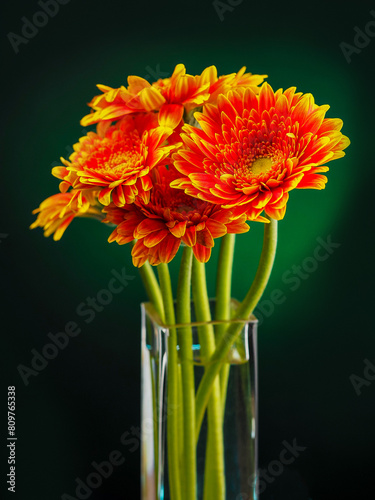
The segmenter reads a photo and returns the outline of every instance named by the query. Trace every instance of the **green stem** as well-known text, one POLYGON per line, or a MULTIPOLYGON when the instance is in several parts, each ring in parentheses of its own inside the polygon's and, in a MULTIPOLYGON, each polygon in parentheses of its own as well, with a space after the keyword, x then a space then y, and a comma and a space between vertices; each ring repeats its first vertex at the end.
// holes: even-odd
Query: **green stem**
POLYGON ((236 312, 235 318, 241 321, 233 322, 228 328, 211 358, 210 363, 203 376, 197 392, 196 403, 196 423, 197 435, 199 432, 204 414, 212 389, 215 379, 220 370, 231 347, 242 330, 243 326, 242 320, 246 321, 255 308, 263 293, 268 282, 274 261, 277 243, 277 220, 270 219, 270 223, 266 223, 264 229, 264 235, 262 252, 256 274, 253 282, 245 298, 236 312))
POLYGON ((163 302, 164 315, 163 320, 167 325, 175 325, 175 317, 173 297, 172 287, 168 265, 162 263, 157 266, 158 273, 160 284, 160 294, 162 298, 163 302))
MULTIPOLYGON (((168 345, 168 361, 167 366, 168 374, 167 381, 168 399, 167 412, 168 417, 167 424, 167 438, 168 460, 169 483, 171 498, 173 500, 181 500, 181 484, 180 480, 179 447, 179 433, 178 382, 177 338, 176 328, 169 328, 168 345)), ((164 300, 164 307, 165 315, 164 322, 169 325, 175 324, 175 318, 173 296, 170 275, 168 265, 163 263, 157 266, 162 296, 164 300)))
MULTIPOLYGON (((179 330, 179 339, 181 366, 181 373, 184 419, 183 423, 184 433, 184 471, 186 480, 184 484, 185 494, 184 496, 185 500, 196 500, 196 458, 195 435, 195 389, 193 355, 193 340, 191 327, 181 327, 179 330)), ((180 266, 177 294, 177 322, 186 324, 191 322, 190 286, 191 282, 192 250, 190 247, 185 247, 183 253, 180 266)))
MULTIPOLYGON (((222 320, 230 319, 230 308, 231 288, 232 270, 235 240, 235 234, 227 234, 222 239, 220 249, 217 275, 216 292, 216 300, 215 319, 222 320)), ((226 325, 221 324, 217 326, 217 331, 222 334, 225 331, 226 325)))
MULTIPOLYGON (((224 448, 223 437, 223 432, 222 409, 220 395, 220 380, 217 376, 208 403, 208 429, 206 455, 204 489, 204 500, 225 500, 224 448)), ((203 322, 207 322, 211 321, 211 315, 206 283, 205 265, 194 259, 193 263, 192 282, 192 286, 196 317, 197 321, 203 322)), ((208 361, 215 349, 215 338, 213 325, 209 324, 205 324, 198 327, 201 356, 204 363, 208 361)))
MULTIPOLYGON (((215 320, 229 320, 231 316, 231 286, 233 262, 235 242, 235 234, 227 234, 222 238, 220 248, 216 286, 216 297, 215 320)), ((224 416, 227 391, 227 387, 230 367, 230 363, 225 363, 222 367, 220 374, 222 411, 224 416)), ((215 326, 217 343, 223 336, 228 325, 226 324, 219 324, 215 326)))
MULTIPOLYGON (((163 299, 159 285, 151 265, 147 262, 138 269, 149 300, 153 305, 161 320, 164 321, 164 310, 163 299)), ((135 243, 135 239, 131 244, 132 248, 135 243)))

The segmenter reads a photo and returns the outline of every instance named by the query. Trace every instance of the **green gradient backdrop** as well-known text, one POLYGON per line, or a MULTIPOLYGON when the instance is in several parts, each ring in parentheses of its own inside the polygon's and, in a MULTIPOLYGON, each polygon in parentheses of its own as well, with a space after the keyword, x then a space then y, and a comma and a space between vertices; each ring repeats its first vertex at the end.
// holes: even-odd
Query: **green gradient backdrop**
MULTIPOLYGON (((2 38, 6 71, 2 74, 6 85, 3 93, 2 218, 0 232, 9 236, 1 240, 3 353, 3 408, 8 384, 17 386, 17 499, 58 500, 64 492, 74 496, 75 478, 85 479, 92 470, 91 463, 106 460, 111 451, 119 449, 126 460, 89 498, 114 500, 139 498, 139 451, 119 443, 121 434, 139 425, 139 302, 145 298, 139 277, 131 265, 128 248, 107 244, 108 228, 90 220, 75 221, 59 244, 44 238, 40 230, 30 232, 31 212, 43 199, 57 191, 59 182, 50 175, 51 167, 83 133, 78 121, 87 111, 86 104, 95 93, 96 82, 118 87, 128 74, 147 75, 149 67, 171 73, 176 63, 183 62, 191 74, 199 73, 207 65, 216 64, 220 74, 236 71, 244 64, 252 73, 266 73, 273 88, 296 86, 302 92, 312 92, 319 104, 330 103, 329 116, 344 119, 344 132, 353 141, 344 159, 332 163, 326 191, 293 191, 285 220, 279 224, 280 242, 275 266, 265 299, 278 287, 287 297, 259 327, 260 412, 260 466, 265 467, 280 454, 283 440, 296 440, 307 449, 264 492, 262 500, 373 498, 370 476, 373 472, 375 381, 357 396, 348 376, 363 373, 365 357, 375 362, 372 318, 373 302, 373 202, 374 64, 375 44, 373 40, 347 63, 339 46, 340 42, 353 43, 355 25, 363 29, 375 4, 367 1, 348 6, 339 1, 304 4, 256 3, 245 0, 219 19, 212 2, 126 4, 112 0, 97 3, 72 0, 15 55, 5 35, 21 32, 21 16, 32 17, 40 8, 36 2, 13 2, 2 16, 2 38), (25 387, 16 369, 20 363, 30 367, 31 349, 42 350, 49 332, 60 332, 68 321, 77 321, 83 332, 25 387), (88 325, 76 313, 77 305, 107 286, 112 270, 124 267, 136 278, 88 325), (318 239, 329 237, 341 246, 294 290, 282 279, 283 273, 313 255, 318 239)), ((255 272, 261 244, 262 226, 252 223, 250 232, 237 240, 233 295, 242 298, 255 272)), ((217 247, 208 266, 209 292, 213 294, 217 247)), ((178 258, 171 267, 176 274, 178 258)))

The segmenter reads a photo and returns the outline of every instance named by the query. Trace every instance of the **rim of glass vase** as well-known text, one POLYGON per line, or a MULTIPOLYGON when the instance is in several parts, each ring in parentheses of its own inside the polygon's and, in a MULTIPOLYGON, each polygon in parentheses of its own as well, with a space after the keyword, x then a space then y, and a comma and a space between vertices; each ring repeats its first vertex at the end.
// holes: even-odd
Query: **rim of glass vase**
MULTIPOLYGON (((227 324, 240 323, 244 325, 252 323, 257 325, 259 321, 253 313, 248 319, 239 319, 233 318, 225 320, 198 321, 193 321, 188 323, 184 323, 168 324, 162 322, 160 317, 155 308, 151 302, 142 302, 141 305, 145 310, 150 319, 157 325, 161 328, 165 329, 176 328, 183 328, 188 326, 193 327, 207 325, 212 325, 227 324)), ((236 299, 231 297, 231 308, 234 313, 239 306, 240 302, 236 299)), ((209 299, 210 304, 215 303, 216 299, 209 299)), ((192 308, 195 302, 191 301, 192 308)), ((177 300, 174 300, 174 304, 176 304, 177 300)))

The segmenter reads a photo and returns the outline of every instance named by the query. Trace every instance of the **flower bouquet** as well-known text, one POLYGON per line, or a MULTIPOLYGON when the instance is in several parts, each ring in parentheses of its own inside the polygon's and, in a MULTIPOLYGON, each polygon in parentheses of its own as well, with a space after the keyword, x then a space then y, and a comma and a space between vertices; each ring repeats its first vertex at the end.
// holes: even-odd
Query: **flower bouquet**
POLYGON ((273 91, 262 75, 240 72, 218 77, 215 66, 208 67, 198 76, 187 75, 184 65, 178 64, 170 78, 160 79, 152 84, 140 77, 128 76, 128 85, 116 89, 98 84, 100 92, 89 104, 92 111, 81 120, 83 126, 97 125, 95 130, 80 138, 68 160, 61 158, 61 166, 53 168, 52 174, 60 180, 60 192, 46 199, 35 212, 38 217, 31 227, 44 227, 44 234, 59 240, 73 219, 79 217, 95 218, 114 228, 107 241, 130 245, 133 265, 139 269, 149 300, 142 308, 142 500, 257 499, 256 319, 251 315, 267 284, 275 257, 278 221, 284 217, 290 190, 296 189, 324 189, 328 162, 343 156, 349 141, 341 132, 342 120, 324 117, 329 107, 316 105, 312 95, 296 92, 295 88, 273 91), (263 246, 258 268, 248 292, 240 303, 230 298, 235 236, 249 230, 248 220, 264 225, 263 246), (205 267, 216 239, 220 239, 215 300, 208 300, 205 267), (168 265, 182 247, 176 296, 173 292, 168 265))

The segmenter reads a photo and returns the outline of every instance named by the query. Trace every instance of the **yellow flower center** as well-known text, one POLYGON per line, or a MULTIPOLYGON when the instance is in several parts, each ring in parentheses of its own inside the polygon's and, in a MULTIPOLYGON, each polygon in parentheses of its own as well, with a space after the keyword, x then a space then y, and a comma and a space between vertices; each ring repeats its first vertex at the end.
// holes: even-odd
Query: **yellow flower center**
POLYGON ((138 151, 134 150, 130 150, 126 151, 118 151, 111 155, 103 164, 102 168, 106 171, 110 171, 119 175, 124 174, 131 172, 140 160, 140 156, 138 151))
POLYGON ((252 174, 257 175, 263 174, 267 172, 271 169, 273 165, 273 161, 268 157, 262 157, 254 160, 249 168, 252 174))
POLYGON ((114 140, 105 139, 101 141, 100 145, 95 145, 95 149, 88 158, 85 158, 85 169, 105 176, 109 173, 119 179, 127 177, 136 174, 137 169, 143 165, 147 149, 142 143, 142 141, 137 131, 125 134, 117 134, 114 140))

